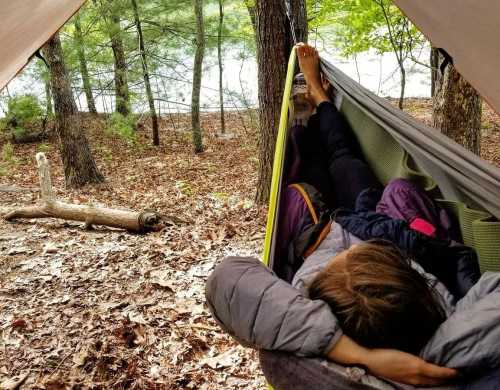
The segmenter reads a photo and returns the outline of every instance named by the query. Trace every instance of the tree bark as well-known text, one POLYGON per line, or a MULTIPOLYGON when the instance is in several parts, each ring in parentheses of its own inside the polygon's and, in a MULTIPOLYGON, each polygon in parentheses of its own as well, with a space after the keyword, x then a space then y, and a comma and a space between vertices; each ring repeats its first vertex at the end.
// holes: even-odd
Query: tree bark
MULTIPOLYGON (((259 106, 259 125, 260 129, 259 146, 259 173, 256 196, 256 201, 261 204, 266 203, 269 198, 275 148, 288 61, 294 43, 292 37, 289 20, 286 14, 285 5, 282 0, 256 0, 257 43, 259 106)), ((307 41, 307 20, 305 10, 305 2, 295 0, 293 4, 294 16, 297 40, 307 41)))
POLYGON ((75 17, 75 36, 76 46, 80 67, 80 72, 82 77, 83 87, 87 102, 87 105, 90 113, 97 114, 95 102, 92 91, 92 87, 88 70, 86 55, 85 53, 84 38, 81 25, 81 20, 78 12, 75 17))
POLYGON ((99 183, 104 181, 104 178, 98 169, 92 155, 89 144, 83 130, 71 89, 69 78, 65 64, 60 39, 57 33, 45 46, 43 50, 48 63, 50 67, 52 94, 54 99, 54 103, 57 123, 56 131, 60 140, 60 152, 62 159, 65 174, 66 184, 71 187, 80 187, 90 183, 99 183))
POLYGON ((194 9, 196 21, 196 50, 194 63, 193 78, 192 103, 192 121, 193 141, 195 153, 200 153, 204 150, 202 138, 202 132, 200 122, 200 99, 202 76, 202 70, 205 47, 204 27, 203 6, 203 0, 194 0, 194 9))
POLYGON ((50 76, 48 73, 44 82, 45 86, 46 104, 46 115, 47 117, 51 117, 53 115, 53 111, 52 96, 50 82, 50 76))
POLYGON ((245 0, 244 2, 249 14, 254 31, 255 35, 257 31, 257 24, 256 13, 256 9, 254 0, 245 0))
POLYGON ((463 146, 477 155, 481 154, 481 127, 482 105, 481 98, 475 90, 457 71, 452 65, 448 65, 443 75, 437 71, 437 79, 434 99, 433 102, 433 117, 434 127, 463 146))
POLYGON ((404 110, 404 101, 406 85, 406 70, 403 62, 399 64, 401 78, 400 85, 400 96, 398 105, 400 110, 404 110))
POLYGON ((436 87, 439 69, 439 54, 438 50, 434 47, 431 48, 430 56, 431 78, 431 97, 433 97, 434 99, 436 87))
POLYGON ((128 116, 130 113, 130 96, 128 84, 127 66, 123 41, 122 36, 122 30, 120 24, 120 18, 116 9, 114 9, 113 2, 110 0, 109 30, 112 50, 113 50, 114 59, 115 83, 116 105, 116 111, 124 116, 128 116))
POLYGON ((153 137, 153 143, 156 147, 160 145, 159 131, 158 118, 155 107, 154 101, 154 97, 152 91, 150 80, 150 75, 148 69, 147 59, 144 40, 139 12, 136 0, 131 0, 134 13, 135 24, 136 24, 138 34, 139 44, 143 74, 151 117, 152 121, 153 137))
POLYGON ((219 17, 218 40, 217 50, 218 52, 219 78, 219 83, 220 105, 221 127, 221 134, 225 134, 226 129, 225 122, 224 102, 223 79, 223 71, 222 44, 222 38, 224 18, 224 9, 223 0, 219 0, 219 17))

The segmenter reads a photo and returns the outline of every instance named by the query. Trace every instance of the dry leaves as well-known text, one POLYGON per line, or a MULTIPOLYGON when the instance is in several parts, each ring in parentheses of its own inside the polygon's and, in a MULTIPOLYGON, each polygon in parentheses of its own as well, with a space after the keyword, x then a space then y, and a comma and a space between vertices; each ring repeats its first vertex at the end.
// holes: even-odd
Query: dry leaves
MULTIPOLYGON (((240 347, 218 328, 204 304, 204 287, 206 278, 219 260, 228 254, 260 255, 266 211, 257 207, 252 202, 256 178, 255 135, 242 128, 238 114, 229 114, 229 123, 236 137, 228 139, 215 138, 216 116, 204 116, 207 151, 196 157, 192 152, 189 134, 181 131, 189 128, 189 117, 179 116, 163 122, 163 148, 148 147, 148 124, 140 135, 143 146, 135 148, 118 139, 104 137, 100 121, 87 121, 98 164, 107 177, 107 184, 75 191, 65 190, 56 146, 51 145, 48 154, 52 167, 54 184, 58 197, 67 201, 138 209, 154 209, 171 218, 171 225, 162 231, 145 236, 99 227, 92 231, 85 231, 81 224, 54 220, 21 221, 14 224, 0 223, 0 388, 10 388, 24 378, 23 389, 266 389, 254 352, 240 347), (171 128, 175 122, 177 131, 171 128)), ((21 187, 37 187, 37 174, 33 160, 37 145, 16 146, 15 154, 20 163, 0 180, 0 184, 21 187)), ((0 193, 1 210, 33 203, 33 193, 0 193)))

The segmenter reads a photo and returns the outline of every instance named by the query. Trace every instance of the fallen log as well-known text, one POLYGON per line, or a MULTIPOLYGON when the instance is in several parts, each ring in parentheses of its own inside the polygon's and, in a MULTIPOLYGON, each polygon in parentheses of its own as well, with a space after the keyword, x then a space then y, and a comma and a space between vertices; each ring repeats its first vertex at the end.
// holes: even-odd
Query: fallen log
POLYGON ((38 191, 38 188, 24 188, 12 186, 2 185, 0 185, 0 192, 13 193, 17 193, 34 192, 38 191))
POLYGON ((25 144, 41 142, 49 138, 49 134, 45 131, 39 131, 37 132, 28 132, 20 134, 17 134, 13 133, 12 136, 12 143, 17 144, 25 144))
POLYGON ((42 204, 35 206, 25 207, 14 210, 8 213, 4 217, 5 220, 10 221, 21 218, 27 219, 44 218, 56 218, 66 220, 85 222, 85 228, 90 228, 94 225, 100 225, 125 229, 130 231, 143 233, 150 231, 159 231, 165 227, 165 222, 161 215, 153 211, 136 212, 134 211, 113 209, 86 205, 80 205, 65 203, 57 200, 54 193, 51 181, 49 164, 44 153, 38 153, 36 157, 40 181, 42 200, 42 204))

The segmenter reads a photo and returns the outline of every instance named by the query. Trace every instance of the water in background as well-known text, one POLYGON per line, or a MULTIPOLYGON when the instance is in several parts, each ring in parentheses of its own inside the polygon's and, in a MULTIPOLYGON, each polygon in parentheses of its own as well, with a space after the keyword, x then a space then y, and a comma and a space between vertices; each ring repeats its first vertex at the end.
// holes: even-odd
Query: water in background
MULTIPOLYGON (((347 59, 334 52, 322 51, 322 55, 348 75, 379 96, 388 97, 400 97, 400 74, 394 54, 388 53, 381 56, 372 52, 358 55, 356 59, 347 59)), ((224 77, 225 105, 228 110, 243 109, 257 106, 257 65, 254 58, 243 58, 238 50, 226 50, 224 77)), ((174 70, 175 77, 169 77, 167 81, 153 78, 153 87, 157 101, 157 108, 160 114, 189 112, 191 99, 191 74, 180 75, 180 71, 174 70)), ((202 111, 215 111, 219 109, 219 86, 217 61, 213 56, 207 56, 201 97, 202 111)), ((408 60, 406 97, 430 97, 430 69, 408 60)), ((10 95, 33 93, 43 100, 45 96, 43 83, 33 77, 29 67, 9 84, 8 91, 10 95)), ((114 98, 111 92, 105 96, 96 96, 97 109, 101 112, 114 112, 114 98)), ((144 91, 140 88, 133 91, 135 95, 134 111, 140 113, 148 110, 144 91)), ((77 103, 81 110, 87 110, 85 95, 75 91, 77 103)), ((424 63, 428 63, 429 49, 425 48, 421 53, 417 53, 417 59, 424 63)), ((0 104, 0 116, 3 116, 6 100, 6 90, 4 90, 0 104)), ((185 67, 191 67, 189 62, 185 67)), ((164 71, 172 73, 172 70, 164 71)))

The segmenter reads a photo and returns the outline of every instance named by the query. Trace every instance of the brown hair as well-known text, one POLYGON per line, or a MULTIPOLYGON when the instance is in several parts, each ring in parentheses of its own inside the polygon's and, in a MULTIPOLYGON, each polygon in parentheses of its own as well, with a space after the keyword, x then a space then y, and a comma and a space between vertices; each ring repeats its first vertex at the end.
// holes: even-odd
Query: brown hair
POLYGON ((435 291, 429 285, 424 276, 412 268, 409 260, 392 244, 379 241, 372 241, 355 246, 345 253, 345 257, 332 262, 315 279, 309 287, 310 299, 321 299, 328 303, 337 317, 344 333, 363 346, 370 348, 392 348, 417 354, 445 319, 445 313, 435 291))

